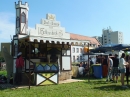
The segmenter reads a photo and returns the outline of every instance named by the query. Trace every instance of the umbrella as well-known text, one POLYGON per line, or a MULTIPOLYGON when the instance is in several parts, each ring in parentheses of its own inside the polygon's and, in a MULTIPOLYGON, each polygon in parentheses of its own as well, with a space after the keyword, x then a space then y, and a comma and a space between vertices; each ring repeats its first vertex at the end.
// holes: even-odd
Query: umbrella
POLYGON ((126 44, 119 44, 115 46, 113 46, 114 51, 115 50, 116 50, 129 49, 130 47, 130 45, 126 44))
POLYGON ((113 47, 119 44, 111 44, 113 43, 104 45, 100 46, 102 47, 113 47))
POLYGON ((98 53, 105 53, 107 50, 105 48, 101 47, 98 48, 89 50, 91 51, 89 52, 98 53))
POLYGON ((106 45, 102 45, 101 48, 105 49, 107 51, 112 51, 115 45, 116 46, 119 44, 108 44, 106 45))

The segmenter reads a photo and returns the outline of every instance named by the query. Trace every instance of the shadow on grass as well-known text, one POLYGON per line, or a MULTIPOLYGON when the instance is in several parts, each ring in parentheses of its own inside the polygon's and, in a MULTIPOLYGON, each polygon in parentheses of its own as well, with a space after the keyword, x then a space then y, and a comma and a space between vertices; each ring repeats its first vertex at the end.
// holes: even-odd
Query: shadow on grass
POLYGON ((98 84, 102 85, 100 84, 109 84, 107 82, 102 79, 97 79, 91 80, 92 79, 84 81, 84 83, 90 84, 94 85, 93 84, 97 85, 98 84))
POLYGON ((72 76, 72 79, 76 79, 83 80, 89 80, 87 79, 92 80, 98 79, 96 77, 92 76, 83 76, 74 78, 72 76))
POLYGON ((106 82, 106 78, 98 79, 94 77, 90 77, 88 81, 88 77, 82 77, 80 78, 76 78, 78 79, 85 80, 84 83, 88 84, 93 86, 93 89, 96 89, 104 91, 114 91, 127 90, 125 89, 130 90, 130 86, 129 84, 128 88, 126 88, 120 87, 122 86, 117 83, 110 82, 106 82))
POLYGON ((117 91, 124 90, 128 89, 129 91, 130 88, 123 88, 119 85, 106 85, 104 86, 100 86, 92 88, 94 89, 98 89, 104 91, 117 91))
POLYGON ((88 82, 95 81, 97 81, 97 85, 99 82, 102 83, 100 82, 105 83, 107 82, 105 80, 107 79, 105 78, 100 79, 99 77, 99 79, 93 76, 87 77, 89 76, 84 76, 86 77, 80 77, 74 78, 72 79, 85 80, 86 84, 88 80, 88 82))

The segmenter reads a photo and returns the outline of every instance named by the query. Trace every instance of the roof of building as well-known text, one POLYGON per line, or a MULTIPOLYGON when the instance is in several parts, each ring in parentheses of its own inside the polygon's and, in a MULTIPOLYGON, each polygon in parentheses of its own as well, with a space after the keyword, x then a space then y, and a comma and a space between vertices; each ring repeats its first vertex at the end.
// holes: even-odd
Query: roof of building
POLYGON ((90 41, 91 45, 92 44, 100 45, 100 43, 96 38, 92 37, 85 36, 81 35, 75 34, 70 33, 70 39, 79 40, 85 40, 90 41))

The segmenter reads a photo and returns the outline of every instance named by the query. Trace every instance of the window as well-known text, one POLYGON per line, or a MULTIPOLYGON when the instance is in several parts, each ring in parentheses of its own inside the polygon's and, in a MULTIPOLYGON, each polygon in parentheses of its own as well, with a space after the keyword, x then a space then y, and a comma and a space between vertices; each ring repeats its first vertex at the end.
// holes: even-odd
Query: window
POLYGON ((79 60, 79 56, 77 56, 77 63, 79 60))
POLYGON ((80 61, 82 61, 82 56, 80 56, 80 61))
POLYGON ((75 48, 73 46, 73 53, 75 53, 75 48))
POLYGON ((77 47, 76 52, 79 53, 79 48, 78 49, 77 47))
POLYGON ((82 53, 82 48, 80 48, 80 53, 82 53))
POLYGON ((21 23, 26 23, 26 16, 24 12, 21 14, 21 23))
POLYGON ((96 47, 96 44, 94 44, 94 47, 96 47))
POLYGON ((73 62, 75 62, 75 56, 73 56, 73 62))

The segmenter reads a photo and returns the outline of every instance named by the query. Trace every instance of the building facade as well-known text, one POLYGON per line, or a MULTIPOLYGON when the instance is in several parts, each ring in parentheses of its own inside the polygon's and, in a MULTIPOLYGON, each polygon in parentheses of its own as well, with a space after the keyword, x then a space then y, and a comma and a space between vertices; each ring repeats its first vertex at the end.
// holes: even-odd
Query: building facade
POLYGON ((94 36, 94 38, 96 38, 102 45, 103 43, 103 41, 102 36, 94 36))
POLYGON ((95 36, 96 40, 97 38, 98 40, 102 45, 111 44, 123 44, 124 42, 123 36, 123 32, 117 31, 113 31, 110 27, 106 29, 102 29, 102 36, 101 37, 95 36))
MULTIPOLYGON (((83 44, 81 45, 72 45, 71 48, 71 61, 73 62, 77 62, 75 63, 79 62, 86 61, 88 60, 85 60, 84 54, 86 53, 84 49, 87 48, 88 48, 88 44, 83 44)), ((89 41, 89 49, 93 49, 96 48, 102 44, 95 38, 93 37, 84 36, 76 34, 74 34, 70 33, 70 39, 73 40, 77 40, 75 39, 80 40, 84 40, 89 41)))

